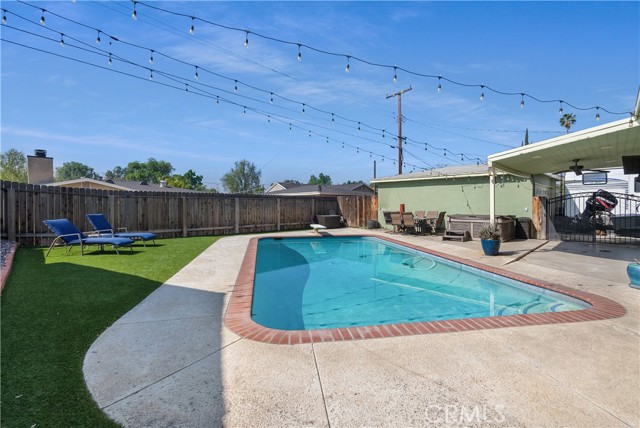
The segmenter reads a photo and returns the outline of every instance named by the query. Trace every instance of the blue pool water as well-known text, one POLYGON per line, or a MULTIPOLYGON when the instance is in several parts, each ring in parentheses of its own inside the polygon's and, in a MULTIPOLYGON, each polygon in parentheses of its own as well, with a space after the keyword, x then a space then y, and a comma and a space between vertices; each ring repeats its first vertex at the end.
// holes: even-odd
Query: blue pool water
POLYGON ((320 238, 277 238, 261 239, 258 244, 252 310, 252 320, 266 327, 285 330, 305 330, 400 323, 575 310, 590 307, 586 303, 570 297, 382 240, 369 237, 324 237, 320 238))

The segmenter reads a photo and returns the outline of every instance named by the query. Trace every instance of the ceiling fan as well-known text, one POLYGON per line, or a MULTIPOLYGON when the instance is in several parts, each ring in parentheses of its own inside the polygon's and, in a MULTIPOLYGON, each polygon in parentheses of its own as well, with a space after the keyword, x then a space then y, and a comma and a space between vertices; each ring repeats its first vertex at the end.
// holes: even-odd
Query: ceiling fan
POLYGON ((569 166, 569 169, 575 173, 578 176, 582 175, 582 169, 585 167, 582 165, 578 165, 579 159, 573 159, 574 165, 569 166))

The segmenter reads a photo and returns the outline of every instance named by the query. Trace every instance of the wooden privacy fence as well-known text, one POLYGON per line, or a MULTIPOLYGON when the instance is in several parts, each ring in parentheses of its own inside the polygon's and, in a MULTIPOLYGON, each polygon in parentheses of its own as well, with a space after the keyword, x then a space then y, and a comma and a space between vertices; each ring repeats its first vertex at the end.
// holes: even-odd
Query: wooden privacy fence
POLYGON ((46 219, 67 218, 83 231, 93 230, 86 219, 86 213, 104 213, 114 228, 125 227, 129 230, 151 231, 162 237, 177 237, 265 232, 306 228, 313 220, 314 216, 335 212, 344 216, 350 226, 363 227, 371 214, 371 198, 366 196, 352 197, 281 197, 266 195, 236 195, 190 192, 140 192, 68 188, 53 186, 34 185, 1 181, 0 225, 2 238, 19 242, 23 245, 48 245, 54 237, 42 222, 46 219))

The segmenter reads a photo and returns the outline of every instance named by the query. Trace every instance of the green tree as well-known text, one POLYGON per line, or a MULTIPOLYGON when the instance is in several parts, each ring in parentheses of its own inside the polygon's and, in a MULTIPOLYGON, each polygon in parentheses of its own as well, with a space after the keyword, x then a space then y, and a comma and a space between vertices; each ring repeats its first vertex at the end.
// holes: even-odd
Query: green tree
POLYGON ((243 160, 235 162, 234 167, 222 177, 222 184, 227 191, 231 193, 264 193, 264 188, 260 181, 261 181, 261 173, 253 163, 243 159, 243 160))
POLYGON ((17 150, 17 149, 12 148, 0 154, 0 179, 3 180, 23 183, 27 183, 28 179, 26 157, 23 152, 17 150))
POLYGON ((569 131, 572 125, 576 122, 576 118, 575 114, 571 113, 566 113, 561 117, 559 121, 560 125, 566 128, 567 133, 569 133, 569 131))
POLYGON ((332 180, 330 176, 322 173, 321 172, 317 178, 314 174, 310 176, 308 184, 311 185, 330 185, 332 184, 332 180))
POLYGON ((202 191, 207 190, 205 185, 202 183, 203 175, 197 175, 194 171, 190 169, 184 174, 174 174, 171 176, 166 178, 167 184, 173 187, 189 189, 202 191))
POLYGON ((95 172, 93 168, 79 162, 72 161, 70 162, 65 162, 62 166, 55 169, 55 181, 63 181, 77 179, 82 178, 101 179, 101 176, 95 172))
POLYGON ((112 180, 117 179, 124 179, 124 178, 126 174, 126 168, 123 168, 119 166, 115 166, 113 170, 107 170, 105 174, 105 179, 108 179, 112 180))
POLYGON ((135 161, 128 164, 125 170, 124 179, 134 181, 145 181, 149 183, 158 183, 167 177, 170 177, 174 169, 170 163, 165 161, 160 161, 150 157, 147 162, 143 162, 135 161))

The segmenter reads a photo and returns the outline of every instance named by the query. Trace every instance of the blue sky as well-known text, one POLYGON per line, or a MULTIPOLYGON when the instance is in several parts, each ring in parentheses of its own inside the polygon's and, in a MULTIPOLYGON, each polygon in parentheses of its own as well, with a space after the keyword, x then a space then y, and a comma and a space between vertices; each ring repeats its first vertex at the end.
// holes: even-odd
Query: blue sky
MULTIPOLYGON (((628 117, 604 112, 631 112, 636 99, 640 73, 640 2, 150 2, 136 5, 137 21, 132 19, 133 2, 80 1, 1 3, 8 23, 2 26, 2 62, 1 125, 2 151, 12 147, 31 155, 36 148, 46 149, 56 168, 69 160, 85 163, 101 174, 117 165, 154 158, 171 162, 178 174, 191 169, 204 176, 205 183, 222 191, 221 178, 238 160, 247 159, 261 168, 263 185, 291 178, 305 183, 311 174, 328 173, 336 184, 349 180, 371 180, 376 159, 378 177, 397 174, 397 100, 385 96, 412 87, 402 98, 403 134, 407 138, 404 171, 450 164, 485 162, 487 155, 521 145, 527 127, 531 143, 565 133, 559 124, 559 102, 539 103, 526 96, 524 109, 519 106, 522 96, 502 96, 484 88, 485 100, 480 100, 481 87, 463 87, 441 79, 442 91, 437 91, 438 77, 422 77, 397 70, 398 81, 393 83, 394 66, 471 85, 486 85, 503 92, 524 93, 545 100, 562 99, 580 108, 602 106, 600 124, 628 117), (245 32, 226 29, 206 22, 248 30, 249 45, 244 48, 245 32), (304 45, 342 55, 328 55, 312 51, 304 45), (355 58, 392 67, 377 67, 358 62, 355 58), (254 33, 293 43, 288 44, 261 38, 254 33), (100 45, 96 44, 97 28, 102 31, 100 45), (45 27, 38 24, 44 7, 45 27), (349 55, 350 73, 344 72, 349 55), (25 30, 52 39, 38 38, 25 30), (110 44, 107 34, 118 38, 110 44), (299 42, 302 61, 297 60, 299 42), (154 63, 148 63, 153 49, 154 63)), ((577 114, 573 131, 595 126, 596 110, 580 111, 564 105, 564 111, 577 114)))

